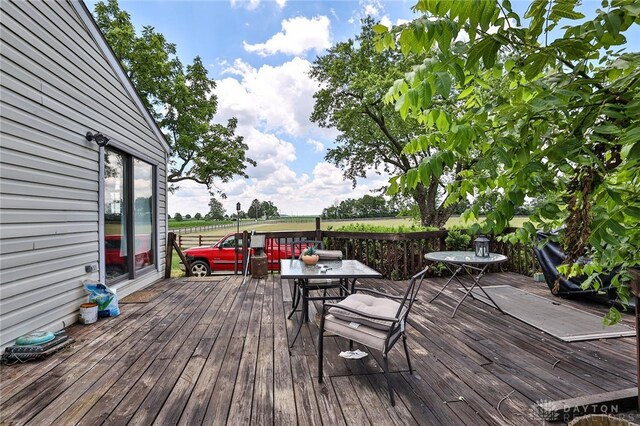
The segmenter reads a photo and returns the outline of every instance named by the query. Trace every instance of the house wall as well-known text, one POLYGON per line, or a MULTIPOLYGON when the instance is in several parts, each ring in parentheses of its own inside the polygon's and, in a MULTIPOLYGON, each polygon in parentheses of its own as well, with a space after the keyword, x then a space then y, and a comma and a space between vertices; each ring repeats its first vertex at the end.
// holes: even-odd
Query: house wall
POLYGON ((157 129, 151 127, 122 80, 90 33, 73 5, 68 2, 16 1, 2 0, 0 4, 1 17, 0 44, 0 229, 0 347, 5 346, 19 336, 37 329, 59 330, 77 320, 79 305, 88 299, 81 283, 86 279, 99 280, 99 273, 85 273, 85 265, 100 264, 99 150, 96 144, 85 139, 87 131, 98 131, 109 136, 119 148, 153 162, 158 168, 158 262, 150 273, 115 286, 120 298, 163 277, 166 240, 166 170, 167 154, 157 136, 157 129))

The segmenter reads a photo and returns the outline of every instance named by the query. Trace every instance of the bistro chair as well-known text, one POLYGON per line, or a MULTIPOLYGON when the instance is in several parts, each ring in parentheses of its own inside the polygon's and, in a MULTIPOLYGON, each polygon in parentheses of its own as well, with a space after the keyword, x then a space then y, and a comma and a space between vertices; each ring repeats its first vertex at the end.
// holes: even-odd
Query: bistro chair
POLYGON ((323 341, 325 332, 330 332, 334 336, 342 337, 349 340, 351 350, 355 341, 371 349, 382 351, 382 368, 387 381, 391 404, 395 405, 394 393, 389 376, 387 355, 397 341, 402 338, 405 353, 410 374, 412 374, 412 368, 406 341, 407 337, 405 331, 407 319, 428 268, 411 277, 404 296, 392 296, 373 290, 358 288, 350 295, 338 303, 324 303, 319 329, 318 348, 318 382, 323 383, 323 341))
MULTIPOLYGON (((308 301, 321 300, 337 300, 344 299, 347 283, 337 279, 317 278, 319 279, 306 279, 308 280, 297 279, 293 280, 293 292, 292 309, 287 318, 290 320, 297 310, 302 299, 302 307, 308 306, 308 301), (339 295, 328 294, 327 291, 333 289, 339 290, 339 295), (318 291, 322 291, 322 296, 314 295, 309 293, 318 291)), ((318 241, 306 240, 306 241, 294 241, 291 246, 291 258, 294 260, 298 259, 303 251, 310 246, 315 246, 318 250, 320 261, 325 260, 337 260, 342 259, 335 256, 336 251, 324 251, 323 241, 318 241)), ((308 320, 308 312, 302 312, 302 319, 290 346, 293 347, 301 329, 301 324, 308 320)))

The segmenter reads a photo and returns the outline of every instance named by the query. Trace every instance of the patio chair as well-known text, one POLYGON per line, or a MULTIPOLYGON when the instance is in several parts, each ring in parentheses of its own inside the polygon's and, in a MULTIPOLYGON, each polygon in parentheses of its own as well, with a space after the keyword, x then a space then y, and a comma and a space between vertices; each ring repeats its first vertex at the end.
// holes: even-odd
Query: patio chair
POLYGON ((318 348, 318 380, 321 384, 323 380, 323 341, 325 332, 329 332, 333 335, 348 339, 351 350, 355 341, 371 349, 382 351, 382 368, 387 381, 391 404, 395 405, 394 391, 389 376, 387 355, 401 336, 410 374, 412 374, 412 368, 406 341, 407 337, 405 331, 407 319, 428 268, 411 277, 404 296, 393 296, 372 290, 359 288, 339 303, 324 303, 319 329, 318 348))
MULTIPOLYGON (((303 300, 303 306, 307 305, 309 301, 318 300, 335 300, 344 298, 347 285, 340 280, 321 278, 319 279, 308 279, 306 285, 306 304, 303 300), (339 296, 328 295, 327 290, 335 289, 339 290, 339 296), (310 296, 309 293, 313 291, 322 291, 322 296, 310 296)), ((315 246, 319 250, 323 250, 324 246, 322 241, 315 241, 308 240, 304 241, 296 241, 291 244, 291 253, 292 259, 298 259, 304 249, 311 246, 315 246)), ((305 292, 303 288, 304 282, 301 280, 293 280, 293 292, 292 309, 287 318, 290 320, 297 310, 301 300, 305 297, 305 292)), ((290 346, 292 348, 299 334, 301 328, 300 326, 291 342, 290 346)), ((306 318, 308 321, 308 312, 302 312, 303 318, 302 323, 306 318)), ((331 257, 326 260, 336 260, 337 258, 330 255, 334 252, 327 252, 331 257)), ((323 259, 321 255, 320 259, 323 259)))

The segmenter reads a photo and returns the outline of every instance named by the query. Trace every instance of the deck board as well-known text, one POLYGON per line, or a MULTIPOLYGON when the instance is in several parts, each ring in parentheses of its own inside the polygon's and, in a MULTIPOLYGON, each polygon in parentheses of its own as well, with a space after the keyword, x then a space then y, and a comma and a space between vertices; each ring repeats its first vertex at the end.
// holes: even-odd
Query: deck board
MULTIPOLYGON (((290 283, 273 274, 264 279, 244 281, 240 276, 215 277, 210 280, 165 280, 153 285, 159 294, 147 303, 121 304, 122 315, 87 326, 73 325, 67 331, 78 343, 42 361, 1 367, 0 424, 157 424, 348 425, 375 424, 388 425, 445 424, 449 425, 540 424, 532 405, 540 400, 561 399, 628 388, 635 385, 635 337, 566 343, 547 335, 480 302, 466 299, 454 319, 449 317, 461 295, 452 285, 434 303, 427 302, 445 282, 441 279, 426 280, 409 322, 409 349, 414 371, 409 374, 401 342, 389 354, 390 377, 397 391, 396 406, 391 407, 378 353, 357 361, 340 358, 338 352, 349 349, 347 341, 334 337, 325 337, 324 384, 317 383, 318 328, 313 320, 304 326, 293 349, 288 349, 300 312, 287 320, 291 305, 290 283)), ((482 282, 487 285, 512 285, 545 297, 552 297, 546 285, 513 273, 489 274, 482 282)), ((363 280, 359 285, 398 295, 406 283, 383 280, 363 280)), ((568 304, 602 316, 607 308, 587 302, 563 300, 568 304)), ((312 303, 310 318, 322 308, 320 302, 312 303)), ((633 315, 623 315, 623 322, 633 325, 633 315)))

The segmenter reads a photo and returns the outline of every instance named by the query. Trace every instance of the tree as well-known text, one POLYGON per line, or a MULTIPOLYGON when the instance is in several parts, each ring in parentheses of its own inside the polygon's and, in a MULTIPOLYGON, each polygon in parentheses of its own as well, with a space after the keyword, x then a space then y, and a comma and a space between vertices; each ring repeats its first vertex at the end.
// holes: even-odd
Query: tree
POLYGON ((190 214, 187 214, 183 217, 188 220, 192 218, 190 214))
MULTIPOLYGON (((389 50, 377 52, 374 45, 374 23, 370 17, 363 21, 362 31, 355 39, 336 44, 324 56, 317 58, 312 67, 310 75, 319 81, 322 87, 314 94, 315 102, 311 120, 322 127, 336 128, 339 132, 335 147, 328 150, 326 160, 343 169, 344 178, 352 180, 355 187, 357 177, 364 177, 367 169, 380 168, 386 172, 397 174, 412 173, 431 156, 439 155, 437 151, 428 148, 425 152, 407 152, 404 147, 423 131, 422 123, 410 116, 403 121, 392 106, 383 102, 384 95, 395 80, 401 77, 420 61, 420 56, 405 57, 399 52, 389 50)), ((445 164, 427 179, 414 181, 415 185, 402 187, 412 197, 419 208, 422 225, 442 226, 450 216, 456 203, 446 202, 443 196, 444 186, 450 177, 464 168, 469 158, 459 158, 460 161, 445 164)), ((441 103, 448 102, 444 98, 441 103)))
POLYGON ((395 200, 388 201, 382 196, 377 196, 365 195, 359 199, 347 199, 333 206, 328 207, 323 210, 322 217, 327 219, 340 217, 349 218, 359 218, 382 217, 394 216, 398 214, 399 210, 395 205, 395 200))
POLYGON ((247 217, 252 219, 256 219, 257 220, 262 214, 260 210, 261 203, 258 199, 254 199, 251 204, 249 208, 247 210, 247 217))
POLYGON ((181 214, 177 212, 174 216, 174 220, 178 222, 183 220, 183 218, 181 214))
POLYGON ((176 47, 150 26, 143 27, 141 35, 137 35, 128 13, 120 9, 117 0, 99 1, 95 7, 95 20, 145 104, 163 130, 173 152, 167 178, 173 184, 186 180, 190 180, 205 185, 210 189, 215 186, 215 178, 225 183, 236 175, 247 177, 245 171, 248 164, 255 165, 255 161, 245 157, 247 147, 241 136, 236 135, 237 120, 233 117, 224 125, 212 123, 217 107, 217 98, 214 93, 215 81, 209 78, 200 57, 196 57, 191 65, 184 68, 176 55, 176 47))
POLYGON ((225 211, 224 207, 220 201, 213 197, 209 200, 209 211, 206 216, 209 219, 220 220, 224 219, 225 211))
MULTIPOLYGON (((545 200, 536 206, 530 221, 508 238, 512 241, 532 241, 536 224, 546 230, 563 225, 562 244, 568 256, 562 270, 566 275, 585 274, 590 276, 585 284, 598 288, 597 274, 620 267, 613 281, 623 300, 627 297, 628 270, 640 262, 640 55, 619 48, 626 42, 625 33, 631 26, 640 24, 640 11, 635 0, 606 1, 589 20, 576 9, 577 2, 537 0, 530 5, 523 22, 508 1, 460 2, 434 2, 420 0, 414 8, 425 15, 389 33, 379 25, 378 48, 394 48, 397 41, 404 54, 428 54, 423 70, 414 70, 395 82, 388 99, 409 118, 427 123, 425 131, 433 127, 428 118, 435 115, 451 129, 449 137, 442 140, 441 148, 475 156, 480 159, 448 187, 448 195, 459 198, 489 192, 497 194, 493 210, 487 213, 486 222, 473 228, 500 233, 518 208, 528 199, 545 200), (432 98, 443 88, 457 88, 467 110, 460 116, 444 116, 432 98), (503 88, 487 95, 483 88, 490 77, 501 79, 503 88), (587 265, 576 264, 578 256, 591 256, 592 262, 587 265), (463 32, 469 37, 468 43, 455 41, 463 32)), ((476 219, 480 210, 475 206, 466 212, 466 217, 476 219)), ((619 314, 614 308, 606 318, 613 323, 619 319, 619 314)), ((418 173, 418 180, 431 176, 418 173)), ((405 185, 411 172, 406 172, 405 185)))
POLYGON ((260 210, 264 216, 268 219, 269 218, 279 217, 280 215, 277 207, 270 201, 264 201, 260 203, 260 210))
POLYGON ((202 214, 198 212, 196 214, 195 212, 194 219, 197 220, 202 220, 202 214))

